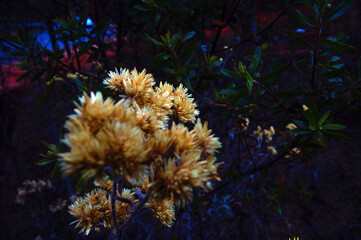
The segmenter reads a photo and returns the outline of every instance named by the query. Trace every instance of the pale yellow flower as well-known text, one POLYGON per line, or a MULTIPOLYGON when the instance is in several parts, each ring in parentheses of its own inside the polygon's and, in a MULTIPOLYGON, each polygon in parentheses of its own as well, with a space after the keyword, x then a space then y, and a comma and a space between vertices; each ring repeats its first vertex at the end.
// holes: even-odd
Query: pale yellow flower
POLYGON ((270 129, 269 129, 272 135, 276 135, 274 134, 276 133, 274 127, 272 126, 271 125, 270 129))
POLYGON ((306 111, 309 109, 306 105, 302 105, 303 110, 306 111))
POLYGON ((271 146, 268 146, 267 149, 272 155, 277 155, 277 149, 276 151, 275 147, 271 146))
POLYGON ((249 118, 245 118, 241 120, 243 120, 241 123, 241 127, 243 131, 247 130, 248 127, 250 122, 249 118))
POLYGON ((256 130, 254 131, 253 132, 254 136, 258 137, 256 138, 258 139, 262 139, 263 135, 263 132, 261 126, 258 125, 256 130))
POLYGON ((263 131, 266 141, 266 142, 270 142, 272 139, 272 135, 271 131, 267 130, 268 129, 264 129, 263 131))
POLYGON ((286 129, 291 130, 297 128, 297 126, 295 124, 291 123, 289 123, 286 127, 286 129))
POLYGON ((295 147, 294 148, 293 147, 291 151, 296 154, 298 154, 296 155, 300 154, 301 150, 299 148, 295 147))

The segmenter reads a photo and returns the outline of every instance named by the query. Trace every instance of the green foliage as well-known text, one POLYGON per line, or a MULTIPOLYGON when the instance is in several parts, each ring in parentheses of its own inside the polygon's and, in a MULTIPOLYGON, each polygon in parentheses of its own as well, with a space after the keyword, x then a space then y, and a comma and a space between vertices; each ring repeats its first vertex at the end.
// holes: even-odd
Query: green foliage
MULTIPOLYGON (((330 145, 334 140, 351 141, 340 115, 344 113, 360 113, 361 83, 361 58, 352 66, 345 66, 347 54, 359 54, 359 49, 349 44, 349 38, 341 33, 330 39, 323 33, 323 29, 338 19, 354 6, 356 0, 333 1, 329 0, 318 1, 314 0, 285 1, 285 11, 280 11, 280 18, 273 19, 269 26, 257 26, 255 32, 248 33, 250 19, 247 14, 250 8, 244 1, 227 2, 202 0, 192 1, 143 0, 130 2, 123 8, 120 37, 115 44, 107 40, 107 31, 120 22, 113 17, 101 20, 90 28, 85 24, 89 14, 87 4, 81 9, 71 9, 54 21, 53 38, 69 48, 61 49, 57 45, 52 52, 38 42, 35 35, 19 29, 16 37, 7 36, 5 40, 15 48, 9 55, 19 60, 18 66, 25 71, 16 81, 22 81, 30 78, 32 82, 46 83, 49 90, 59 78, 68 83, 78 91, 85 93, 98 88, 112 66, 122 67, 135 59, 153 70, 158 79, 175 84, 183 84, 202 100, 204 109, 212 107, 232 126, 225 141, 233 152, 223 158, 225 168, 222 176, 237 193, 212 195, 212 191, 207 195, 193 194, 192 211, 204 214, 209 208, 219 212, 218 221, 231 216, 235 200, 248 204, 265 204, 261 207, 269 208, 281 215, 285 215, 282 207, 293 195, 302 200, 312 197, 315 193, 309 190, 311 185, 299 181, 275 184, 278 166, 290 163, 312 165, 311 160, 330 145), (272 123, 277 133, 269 142, 251 132, 259 125, 267 130, 272 123), (285 58, 273 48, 278 42, 272 39, 277 39, 287 46, 285 58), (281 29, 275 26, 283 15, 291 23, 281 29), (230 40, 222 36, 225 28, 230 29, 235 36, 230 40), (87 70, 80 64, 79 58, 85 58, 93 67, 87 70), (266 152, 269 146, 277 147, 277 154, 273 155, 266 152), (297 32, 295 28, 303 28, 312 38, 297 32), (131 46, 136 50, 128 56, 124 48, 131 46), (275 167, 274 175, 270 181, 263 181, 275 167), (252 121, 247 131, 244 127, 246 117, 252 121), (289 131, 284 129, 290 122, 297 127, 289 131), (108 57, 106 52, 115 52, 115 57, 108 57), (261 187, 253 187, 256 180, 261 183, 261 187), (123 51, 116 50, 118 42, 123 51), (299 150, 299 154, 294 153, 295 148, 299 150), (303 105, 309 107, 305 111, 303 105), (62 61, 68 56, 68 61, 62 61)), ((46 144, 49 150, 38 164, 43 165, 57 161, 60 145, 46 144)), ((83 180, 79 179, 76 189, 84 188, 83 180)), ((219 126, 220 131, 226 131, 227 127, 219 126)), ((56 162, 55 173, 59 170, 56 162)), ((105 91, 108 96, 111 91, 105 91)))

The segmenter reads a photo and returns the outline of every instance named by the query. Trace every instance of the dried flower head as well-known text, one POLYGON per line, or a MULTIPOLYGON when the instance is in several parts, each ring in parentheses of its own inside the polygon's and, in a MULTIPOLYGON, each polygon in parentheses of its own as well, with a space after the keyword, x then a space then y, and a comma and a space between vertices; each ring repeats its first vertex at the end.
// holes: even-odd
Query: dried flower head
POLYGON ((153 135, 156 131, 164 129, 165 127, 164 123, 157 118, 157 115, 156 110, 150 107, 146 106, 142 108, 138 108, 136 111, 135 125, 136 125, 143 131, 145 135, 153 135))
POLYGON ((167 161, 163 169, 159 169, 155 174, 155 181, 150 184, 152 191, 153 198, 159 201, 166 199, 173 199, 175 205, 180 206, 184 205, 191 200, 193 188, 204 188, 205 182, 209 181, 209 176, 203 169, 203 163, 196 160, 199 159, 199 154, 198 156, 192 152, 184 152, 180 157, 180 159, 172 158, 167 161))
POLYGON ((140 172, 144 171, 146 167, 144 162, 146 161, 149 150, 147 143, 140 128, 136 124, 136 114, 125 106, 124 100, 115 104, 112 100, 103 101, 101 93, 91 94, 91 99, 85 94, 81 99, 81 103, 76 110, 77 115, 71 115, 65 126, 68 129, 69 133, 65 135, 64 143, 70 147, 70 152, 61 154, 63 161, 61 166, 65 174, 81 173, 87 179, 94 177, 101 178, 104 167, 110 166, 114 169, 116 173, 122 174, 125 180, 134 182, 140 172))
POLYGON ((202 153, 206 153, 212 155, 217 151, 217 149, 221 147, 221 144, 218 138, 213 135, 211 130, 208 129, 208 122, 204 122, 204 123, 203 127, 199 118, 192 132, 194 132, 195 139, 196 145, 200 147, 202 149, 202 153))
POLYGON ((111 222, 111 214, 110 199, 108 199, 106 190, 97 189, 88 194, 83 198, 78 198, 69 208, 69 213, 77 219, 72 223, 78 223, 74 228, 81 227, 80 233, 83 232, 87 235, 89 234, 92 228, 96 231, 101 231, 101 224, 106 228, 110 228, 112 223, 111 222))
POLYGON ((183 87, 181 83, 180 86, 174 90, 173 94, 174 98, 173 103, 174 101, 174 111, 177 117, 183 122, 195 122, 197 114, 198 116, 200 111, 196 110, 196 103, 194 103, 194 99, 192 97, 191 99, 191 94, 187 95, 187 89, 183 87))
POLYGON ((173 124, 170 130, 168 130, 168 134, 170 138, 172 145, 173 152, 177 154, 178 156, 182 154, 185 151, 190 151, 188 152, 195 151, 200 151, 198 150, 196 145, 194 132, 190 132, 187 127, 183 126, 185 125, 180 124, 176 125, 173 121, 173 124))
POLYGON ((174 205, 172 200, 163 199, 163 200, 159 202, 154 199, 152 199, 148 204, 147 202, 146 206, 151 209, 152 212, 154 217, 158 219, 161 223, 168 227, 171 227, 175 218, 175 212, 174 205))
POLYGON ((119 91, 124 91, 124 79, 128 79, 130 77, 129 70, 125 69, 119 69, 119 72, 116 68, 115 71, 116 72, 110 71, 108 75, 109 77, 104 80, 103 83, 104 84, 108 87, 114 90, 119 91))
POLYGON ((134 98, 139 105, 143 106, 148 102, 150 98, 154 93, 153 87, 155 84, 154 80, 151 74, 146 74, 146 70, 144 69, 140 74, 135 68, 128 77, 124 78, 123 83, 123 89, 126 95, 131 98, 134 98))
POLYGON ((94 182, 94 184, 95 186, 100 188, 108 192, 111 192, 112 191, 113 181, 111 179, 104 177, 101 179, 96 179, 94 182))

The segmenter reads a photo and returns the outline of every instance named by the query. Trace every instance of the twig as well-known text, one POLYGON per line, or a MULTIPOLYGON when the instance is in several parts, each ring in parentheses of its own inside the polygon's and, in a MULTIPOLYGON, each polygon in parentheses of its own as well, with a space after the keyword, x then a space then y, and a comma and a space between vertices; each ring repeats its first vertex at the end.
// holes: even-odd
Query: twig
MULTIPOLYGON (((239 174, 242 176, 246 176, 251 175, 255 173, 263 170, 266 168, 271 168, 278 165, 275 164, 278 162, 286 156, 289 152, 290 151, 286 151, 281 154, 277 156, 273 159, 270 161, 260 165, 260 166, 254 168, 242 173, 239 174)), ((223 183, 219 185, 211 191, 204 195, 204 198, 207 198, 211 196, 212 194, 225 187, 230 183, 228 179, 226 179, 223 183)), ((296 146, 299 141, 297 140, 296 139, 289 147, 289 149, 291 149, 295 146, 296 146)))
POLYGON ((316 77, 317 64, 318 58, 319 49, 321 33, 322 32, 321 28, 322 24, 322 15, 321 13, 318 17, 317 24, 317 30, 316 43, 313 54, 313 61, 312 68, 311 83, 312 95, 314 94, 316 77))
POLYGON ((117 230, 118 231, 120 235, 118 236, 122 237, 125 230, 128 225, 135 217, 140 211, 145 203, 149 200, 151 194, 151 190, 148 190, 147 194, 145 196, 140 203, 136 206, 135 210, 126 220, 121 226, 119 229, 119 231, 117 230))
POLYGON ((255 34, 254 34, 246 39, 238 43, 233 46, 226 47, 222 49, 215 51, 215 53, 217 53, 229 50, 230 49, 234 49, 256 38, 257 37, 262 35, 270 29, 287 11, 288 10, 288 6, 286 6, 277 16, 271 23, 261 30, 255 34))
POLYGON ((132 208, 132 212, 129 212, 132 214, 135 210, 135 206, 134 204, 130 199, 117 196, 115 196, 115 198, 116 200, 130 204, 132 208))
POLYGON ((282 100, 283 99, 278 98, 274 93, 263 84, 255 80, 254 79, 254 84, 264 89, 274 100, 278 102, 281 107, 286 114, 289 114, 289 112, 285 105, 284 104, 282 100))
POLYGON ((117 189, 117 185, 116 176, 113 170, 112 174, 112 178, 113 182, 111 198, 111 206, 112 216, 113 224, 116 230, 116 239, 119 239, 120 237, 121 236, 117 234, 120 233, 120 229, 117 221, 116 208, 116 203, 117 189))
MULTIPOLYGON (((228 26, 230 22, 232 17, 238 8, 239 5, 241 1, 239 0, 236 4, 236 5, 232 10, 232 11, 227 20, 222 26, 219 26, 217 31, 216 36, 212 45, 212 47, 210 53, 211 56, 214 55, 217 44, 221 34, 222 29, 228 26)), ((224 6, 222 14, 222 21, 224 18, 225 13, 226 9, 226 6, 224 2, 224 6)))

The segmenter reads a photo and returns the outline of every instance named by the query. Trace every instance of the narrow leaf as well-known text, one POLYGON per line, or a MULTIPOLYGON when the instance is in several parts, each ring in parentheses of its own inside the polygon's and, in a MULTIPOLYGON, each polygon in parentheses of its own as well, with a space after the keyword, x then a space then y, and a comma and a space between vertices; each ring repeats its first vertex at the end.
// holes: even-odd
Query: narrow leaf
POLYGON ((357 51, 358 49, 350 45, 334 40, 328 40, 330 39, 321 41, 321 45, 325 47, 325 48, 329 48, 331 50, 336 53, 352 53, 357 51))
POLYGON ((335 9, 328 14, 326 16, 326 21, 330 21, 335 19, 341 16, 350 9, 351 9, 354 4, 355 4, 356 0, 343 0, 335 9))
POLYGON ((313 49, 314 48, 313 44, 312 44, 304 39, 304 38, 299 37, 298 35, 294 33, 287 30, 281 30, 281 32, 285 33, 288 37, 292 38, 301 42, 307 46, 313 49))
POLYGON ((331 112, 332 111, 329 111, 325 112, 321 118, 318 123, 319 126, 323 126, 322 125, 329 116, 331 112))
POLYGON ((345 126, 337 124, 327 124, 323 125, 324 130, 325 129, 332 130, 338 130, 345 129, 345 126))

